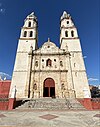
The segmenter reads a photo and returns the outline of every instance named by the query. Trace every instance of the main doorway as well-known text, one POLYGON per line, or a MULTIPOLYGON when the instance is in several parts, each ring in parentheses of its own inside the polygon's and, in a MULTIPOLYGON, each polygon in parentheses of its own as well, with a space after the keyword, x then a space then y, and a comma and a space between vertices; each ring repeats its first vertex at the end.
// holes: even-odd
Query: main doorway
POLYGON ((43 97, 55 97, 55 83, 53 79, 52 78, 48 78, 44 80, 43 94, 43 97))

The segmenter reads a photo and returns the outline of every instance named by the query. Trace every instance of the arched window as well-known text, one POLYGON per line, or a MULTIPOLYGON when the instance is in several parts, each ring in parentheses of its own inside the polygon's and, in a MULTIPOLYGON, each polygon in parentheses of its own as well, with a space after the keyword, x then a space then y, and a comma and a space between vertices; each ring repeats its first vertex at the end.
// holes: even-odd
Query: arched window
POLYGON ((31 27, 31 22, 29 20, 28 27, 31 27))
POLYGON ((52 62, 49 58, 46 62, 46 66, 51 66, 52 64, 52 62))
POLYGON ((30 31, 30 33, 29 37, 32 37, 33 35, 33 31, 30 31))
POLYGON ((68 31, 65 31, 65 37, 68 37, 68 31))
POLYGON ((27 31, 24 31, 24 32, 23 36, 26 37, 27 35, 27 31))
POLYGON ((74 37, 74 31, 71 31, 71 36, 74 37))

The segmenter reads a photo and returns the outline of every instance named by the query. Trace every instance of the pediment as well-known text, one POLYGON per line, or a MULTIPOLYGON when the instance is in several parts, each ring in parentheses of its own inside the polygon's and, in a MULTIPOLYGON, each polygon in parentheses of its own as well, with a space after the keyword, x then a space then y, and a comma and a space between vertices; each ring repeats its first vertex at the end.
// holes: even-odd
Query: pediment
POLYGON ((59 49, 53 42, 47 41, 49 42, 46 42, 42 45, 41 50, 41 52, 58 52, 59 50, 59 49))

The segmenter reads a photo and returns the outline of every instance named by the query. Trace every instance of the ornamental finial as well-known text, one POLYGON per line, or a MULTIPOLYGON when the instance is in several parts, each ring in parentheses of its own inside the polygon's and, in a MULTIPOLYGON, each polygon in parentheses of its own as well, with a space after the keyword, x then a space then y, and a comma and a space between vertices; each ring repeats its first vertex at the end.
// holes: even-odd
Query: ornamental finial
POLYGON ((48 38, 48 42, 50 42, 50 38, 48 38))
POLYGON ((69 14, 65 11, 64 11, 61 17, 61 20, 65 18, 71 18, 70 14, 69 14))

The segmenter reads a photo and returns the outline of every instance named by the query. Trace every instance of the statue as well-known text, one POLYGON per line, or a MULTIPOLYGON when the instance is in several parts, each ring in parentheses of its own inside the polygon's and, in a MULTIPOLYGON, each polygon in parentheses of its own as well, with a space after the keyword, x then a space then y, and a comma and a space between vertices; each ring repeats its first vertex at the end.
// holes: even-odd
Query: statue
POLYGON ((16 89, 16 85, 12 90, 11 94, 11 98, 16 98, 16 94, 17 90, 16 89))
POLYGON ((65 87, 63 82, 61 85, 61 89, 64 90, 65 90, 65 87))
POLYGON ((36 67, 38 67, 38 61, 36 61, 35 64, 36 67))
POLYGON ((34 90, 37 90, 37 84, 35 83, 33 87, 34 90))

